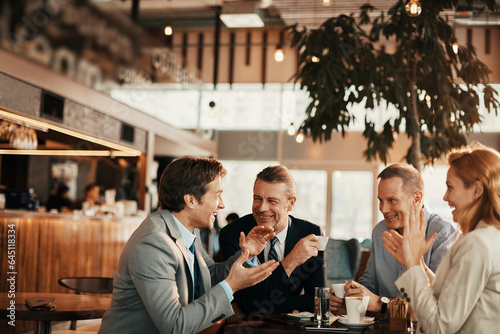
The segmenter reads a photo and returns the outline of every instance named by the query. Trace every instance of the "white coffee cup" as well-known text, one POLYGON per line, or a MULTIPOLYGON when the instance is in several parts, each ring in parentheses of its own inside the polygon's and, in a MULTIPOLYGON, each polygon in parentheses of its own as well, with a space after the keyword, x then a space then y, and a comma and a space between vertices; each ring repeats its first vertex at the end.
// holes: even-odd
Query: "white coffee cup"
POLYGON ((335 296, 340 298, 344 298, 345 288, 345 283, 336 283, 332 284, 332 288, 334 291, 335 296))
POLYGON ((320 251, 324 251, 329 240, 329 237, 325 236, 317 236, 318 240, 318 250, 320 251))
POLYGON ((356 324, 363 323, 367 308, 369 300, 369 296, 362 297, 345 297, 346 308, 348 321, 350 323, 356 324))

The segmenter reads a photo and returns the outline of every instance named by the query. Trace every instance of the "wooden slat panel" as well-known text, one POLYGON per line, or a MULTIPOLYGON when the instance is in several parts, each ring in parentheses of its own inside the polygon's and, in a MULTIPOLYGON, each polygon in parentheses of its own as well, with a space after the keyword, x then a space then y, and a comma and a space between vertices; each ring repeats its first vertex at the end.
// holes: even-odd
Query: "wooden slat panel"
MULTIPOLYGON (((57 281, 60 277, 75 276, 92 276, 113 277, 123 248, 127 240, 140 223, 140 219, 135 220, 127 219, 123 221, 115 220, 94 220, 83 217, 79 218, 69 215, 52 216, 48 215, 25 215, 18 217, 13 213, 6 215, 0 211, 0 257, 1 271, 0 291, 6 293, 9 289, 7 279, 8 266, 7 249, 7 234, 8 224, 16 224, 16 265, 17 273, 16 280, 17 292, 43 292, 70 293, 72 292, 58 285, 57 281)), ((16 333, 32 329, 32 322, 18 322, 16 326, 16 333)), ((7 329, 2 321, 0 325, 0 333, 7 329)))

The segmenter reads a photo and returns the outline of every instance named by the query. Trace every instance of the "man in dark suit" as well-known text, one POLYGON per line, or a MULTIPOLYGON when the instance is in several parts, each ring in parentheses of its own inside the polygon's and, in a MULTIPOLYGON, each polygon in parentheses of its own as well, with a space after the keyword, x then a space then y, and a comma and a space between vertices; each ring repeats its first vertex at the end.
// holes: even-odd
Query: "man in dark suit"
POLYGON ((238 240, 241 231, 247 235, 255 226, 265 226, 273 228, 276 236, 267 243, 264 249, 257 257, 252 260, 254 264, 263 263, 269 259, 275 259, 281 263, 269 278, 258 284, 235 293, 235 299, 240 310, 247 314, 257 311, 261 311, 272 314, 292 312, 293 310, 314 312, 314 287, 324 287, 326 283, 326 266, 323 251, 318 252, 318 235, 322 235, 320 227, 307 221, 292 217, 289 213, 293 208, 296 201, 296 190, 295 183, 288 169, 283 166, 269 166, 258 174, 254 186, 252 214, 247 215, 226 226, 221 230, 219 239, 223 258, 226 259, 239 249, 238 240))
POLYGON ((257 283, 268 277, 278 264, 274 260, 253 268, 243 267, 244 261, 260 253, 269 239, 274 236, 272 229, 264 227, 255 228, 246 237, 242 235, 238 238, 242 251, 238 251, 225 262, 216 264, 203 249, 199 235, 199 228, 211 228, 218 210, 223 209, 224 205, 221 197, 222 189, 222 178, 226 173, 220 162, 214 159, 187 157, 182 157, 169 164, 161 176, 159 190, 160 209, 148 216, 130 238, 123 250, 113 284, 113 293, 111 306, 104 316, 99 333, 114 333, 118 334, 131 333, 195 333, 233 314, 231 303, 234 292, 257 283))

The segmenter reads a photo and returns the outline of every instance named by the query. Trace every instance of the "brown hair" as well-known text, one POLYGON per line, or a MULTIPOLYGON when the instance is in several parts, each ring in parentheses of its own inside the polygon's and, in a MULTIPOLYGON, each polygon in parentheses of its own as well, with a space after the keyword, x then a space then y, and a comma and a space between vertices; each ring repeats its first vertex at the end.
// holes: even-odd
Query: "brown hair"
POLYGON ((500 228, 500 154, 495 150, 475 142, 469 145, 454 149, 448 154, 447 159, 449 165, 464 184, 466 188, 471 187, 475 181, 479 181, 483 187, 483 195, 466 207, 458 221, 462 230, 463 235, 475 229, 479 221, 483 220, 488 224, 500 228))
POLYGON ((420 174, 417 169, 412 166, 408 164, 401 163, 397 163, 387 166, 383 171, 379 173, 378 178, 383 179, 389 179, 394 177, 398 177, 402 179, 403 183, 403 187, 406 191, 410 191, 414 193, 418 191, 424 191, 424 183, 422 178, 420 174))
POLYGON ((199 157, 184 156, 173 161, 166 167, 161 176, 158 192, 160 207, 163 209, 167 209, 173 212, 180 212, 185 208, 184 195, 189 194, 194 195, 197 200, 201 201, 202 196, 206 193, 208 184, 214 180, 219 176, 223 177, 226 175, 226 171, 220 162, 216 159, 199 157))
POLYGON ((288 169, 284 166, 280 165, 273 166, 269 166, 262 170, 257 176, 254 184, 254 188, 257 180, 259 179, 265 182, 272 183, 285 183, 286 187, 286 191, 285 196, 290 200, 296 197, 296 187, 295 182, 291 174, 288 169))

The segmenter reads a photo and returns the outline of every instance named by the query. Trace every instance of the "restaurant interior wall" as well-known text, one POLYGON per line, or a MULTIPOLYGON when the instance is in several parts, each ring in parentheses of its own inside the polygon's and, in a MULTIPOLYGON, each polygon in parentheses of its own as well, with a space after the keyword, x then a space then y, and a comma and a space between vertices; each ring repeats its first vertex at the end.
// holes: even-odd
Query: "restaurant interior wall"
POLYGON ((455 27, 455 31, 459 45, 466 46, 468 42, 467 40, 468 30, 470 30, 471 42, 479 59, 488 66, 491 71, 489 78, 491 83, 500 83, 500 27, 498 24, 494 25, 470 26, 457 24, 455 27))
MULTIPOLYGON (((275 62, 274 55, 277 46, 280 42, 281 29, 277 28, 255 29, 232 29, 225 28, 221 29, 218 65, 218 82, 225 83, 256 83, 277 82, 281 83, 289 81, 297 66, 296 53, 290 46, 289 40, 284 39, 283 50, 286 58, 281 62, 275 62), (233 52, 233 60, 231 63, 231 52, 233 52), (234 44, 230 43, 234 37, 234 44)), ((213 82, 214 74, 214 42, 215 36, 212 29, 192 29, 186 30, 178 29, 172 37, 172 50, 177 58, 181 61, 189 72, 196 73, 203 82, 209 83, 213 82), (187 38, 187 45, 183 44, 185 34, 187 38), (199 44, 200 36, 203 36, 203 44, 199 44)))

